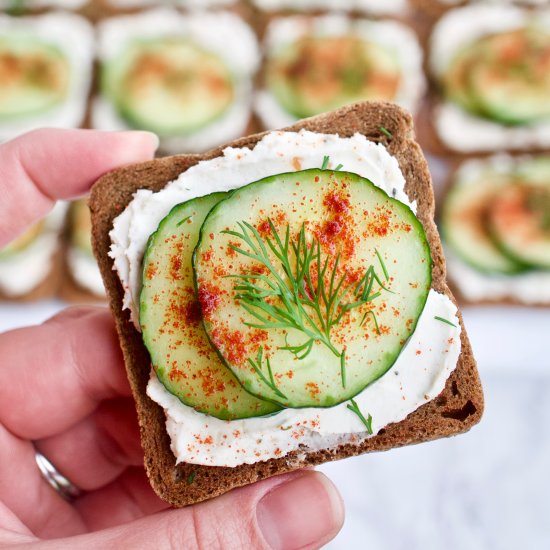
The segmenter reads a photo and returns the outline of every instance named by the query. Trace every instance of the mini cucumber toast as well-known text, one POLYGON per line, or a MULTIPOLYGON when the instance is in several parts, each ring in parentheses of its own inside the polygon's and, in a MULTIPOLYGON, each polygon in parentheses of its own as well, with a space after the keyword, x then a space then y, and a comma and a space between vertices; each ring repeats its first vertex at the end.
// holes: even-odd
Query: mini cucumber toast
POLYGON ((96 260, 93 254, 91 238, 91 217, 86 199, 79 199, 70 203, 68 214, 67 243, 65 250, 65 271, 63 280, 60 290, 60 298, 72 303, 96 303, 105 301, 105 291, 96 260))
POLYGON ((85 18, 70 12, 55 11, 23 16, 0 13, 0 141, 5 141, 40 127, 79 128, 85 118, 92 76, 94 37, 92 25, 85 18))
POLYGON ((521 303, 545 303, 550 302, 544 290, 550 280, 550 161, 547 156, 514 158, 506 156, 496 156, 485 160, 472 160, 463 164, 454 177, 454 183, 447 195, 443 206, 441 220, 444 239, 451 252, 457 256, 450 264, 450 276, 466 299, 472 296, 472 301, 495 300, 511 300, 521 303), (480 299, 474 299, 472 292, 480 299))
POLYGON ((94 128, 105 130, 141 129, 155 132, 160 137, 160 149, 164 154, 182 151, 199 152, 245 133, 251 119, 251 100, 253 76, 260 62, 260 53, 256 36, 248 23, 235 12, 218 10, 214 11, 194 10, 184 12, 178 11, 173 4, 104 19, 98 24, 98 55, 100 63, 100 94, 92 105, 91 122, 94 128))
POLYGON ((29 301, 49 297, 55 294, 59 285, 61 261, 61 235, 65 220, 66 205, 59 202, 48 216, 28 229, 17 238, 0 250, 0 300, 29 301))
POLYGON ((181 155, 118 170, 102 178, 93 188, 91 199, 94 247, 110 299, 139 416, 148 474, 157 494, 177 507, 187 505, 269 476, 339 458, 455 434, 469 429, 482 416, 483 398, 475 364, 459 315, 445 284, 443 256, 433 221, 433 197, 426 164, 412 136, 411 117, 392 104, 362 103, 307 120, 283 131, 250 136, 204 155, 181 155))
POLYGON ((516 152, 546 152, 550 146, 550 110, 547 99, 550 94, 550 13, 547 6, 540 5, 529 8, 510 2, 505 5, 483 2, 472 3, 449 10, 431 26, 429 38, 429 69, 434 82, 432 93, 425 105, 425 111, 419 119, 420 142, 437 154, 468 155, 503 151, 516 152))
POLYGON ((415 33, 407 26, 396 21, 376 21, 333 13, 324 15, 294 15, 271 18, 264 36, 265 61, 261 78, 261 88, 256 94, 255 109, 265 127, 272 128, 291 123, 299 118, 316 115, 357 101, 372 100, 393 101, 413 111, 417 109, 425 88, 425 82, 422 69, 422 51, 415 33))

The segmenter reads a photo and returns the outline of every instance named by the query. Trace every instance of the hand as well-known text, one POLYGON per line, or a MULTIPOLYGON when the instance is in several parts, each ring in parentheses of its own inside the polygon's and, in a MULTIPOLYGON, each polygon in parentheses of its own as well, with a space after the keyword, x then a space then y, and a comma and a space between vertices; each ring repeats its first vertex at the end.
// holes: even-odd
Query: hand
MULTIPOLYGON (((308 470, 280 476, 231 492, 214 500, 181 510, 172 510, 153 493, 145 474, 135 411, 111 317, 104 308, 71 308, 41 325, 0 334, 0 361, 2 377, 0 387, 0 547, 32 544, 38 548, 224 548, 316 548, 329 541, 340 529, 343 519, 343 505, 333 485, 322 474, 308 470), (35 462, 35 447, 85 493, 69 504, 44 480, 35 462)), ((91 131, 40 130, 0 146, 0 247, 50 210, 56 200, 83 195, 100 175, 122 164, 152 159, 156 145, 155 137, 146 133, 103 133, 91 131)))

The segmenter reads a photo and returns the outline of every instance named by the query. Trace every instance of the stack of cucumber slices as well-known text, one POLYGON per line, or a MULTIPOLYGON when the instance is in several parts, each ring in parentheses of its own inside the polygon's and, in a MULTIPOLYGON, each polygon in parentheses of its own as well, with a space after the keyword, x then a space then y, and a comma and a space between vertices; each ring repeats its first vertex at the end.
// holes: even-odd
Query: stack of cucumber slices
POLYGON ((478 271, 490 274, 503 274, 512 275, 531 270, 550 270, 550 156, 520 161, 513 170, 509 172, 488 169, 473 181, 460 182, 449 192, 442 212, 442 228, 445 241, 460 258, 478 271))
POLYGON ((442 83, 446 97, 464 109, 476 115, 507 125, 524 125, 538 122, 542 118, 550 118, 550 34, 535 27, 528 27, 485 36, 461 49, 455 56, 443 78, 442 83))
POLYGON ((150 237, 143 263, 143 280, 140 301, 140 325, 155 373, 169 392, 197 411, 227 420, 272 414, 283 408, 330 407, 349 400, 390 369, 413 332, 425 305, 431 284, 432 260, 424 229, 408 206, 392 198, 370 181, 350 172, 326 169, 327 158, 322 168, 275 175, 226 193, 216 193, 187 201, 174 207, 150 237))

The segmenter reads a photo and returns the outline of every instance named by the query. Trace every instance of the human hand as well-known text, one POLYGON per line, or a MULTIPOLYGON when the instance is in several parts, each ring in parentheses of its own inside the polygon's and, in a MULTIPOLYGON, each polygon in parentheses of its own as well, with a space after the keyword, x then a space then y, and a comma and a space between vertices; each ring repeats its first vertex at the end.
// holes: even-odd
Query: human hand
MULTIPOLYGON (((343 519, 343 505, 333 485, 322 474, 308 470, 276 477, 230 492, 213 500, 180 510, 172 510, 153 493, 145 474, 135 410, 111 316, 103 308, 70 308, 42 325, 0 334, 0 361, 2 377, 0 391, 0 547, 85 548, 316 548, 329 541, 340 529, 343 519), (36 448, 84 493, 72 502, 65 501, 45 480, 34 461, 36 448)), ((91 131, 39 130, 0 146, 0 247, 48 212, 56 200, 83 195, 100 175, 120 165, 152 159, 156 145, 154 136, 146 133, 103 133, 91 131)))

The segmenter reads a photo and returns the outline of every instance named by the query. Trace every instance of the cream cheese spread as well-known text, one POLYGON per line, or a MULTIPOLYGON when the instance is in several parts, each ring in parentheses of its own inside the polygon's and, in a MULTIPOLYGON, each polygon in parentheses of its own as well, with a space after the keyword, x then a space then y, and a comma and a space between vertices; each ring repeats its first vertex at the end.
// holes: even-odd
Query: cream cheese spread
MULTIPOLYGON (((352 19, 343 15, 332 14, 316 17, 297 16, 274 19, 267 28, 264 48, 269 54, 278 50, 306 35, 319 37, 342 36, 353 34, 390 49, 397 58, 402 71, 400 84, 394 101, 414 113, 426 89, 426 84, 422 68, 423 56, 417 37, 411 29, 401 23, 393 21, 371 21, 364 19, 352 19)), ((271 129, 292 125, 297 118, 284 109, 271 91, 266 89, 256 92, 255 109, 265 128, 271 129)))
POLYGON ((71 77, 67 96, 62 103, 42 113, 27 117, 23 117, 0 123, 0 141, 7 140, 38 127, 74 128, 80 126, 85 116, 88 94, 91 82, 94 47, 94 36, 92 27, 83 17, 63 12, 52 12, 42 16, 16 17, 0 15, 0 34, 8 40, 10 36, 32 35, 34 37, 59 48, 68 59, 71 77))
POLYGON ((102 278, 97 264, 93 256, 77 247, 72 246, 67 251, 67 262, 72 276, 75 282, 81 287, 98 297, 105 297, 105 291, 102 278))
MULTIPOLYGON (((175 204, 214 192, 230 190, 274 174, 319 167, 326 155, 343 165, 343 169, 366 177, 388 193, 415 210, 417 205, 409 199, 404 190, 405 181, 397 162, 382 145, 371 142, 360 134, 347 138, 304 131, 298 133, 278 131, 268 134, 251 150, 247 148, 226 148, 223 156, 199 163, 189 169, 158 193, 140 189, 125 210, 115 221, 111 235, 111 255, 125 291, 124 307, 130 309, 133 321, 138 329, 138 303, 141 284, 141 265, 148 238, 175 204)), ((172 449, 179 462, 221 466, 233 466, 286 455, 289 451, 327 448, 339 443, 358 441, 368 436, 364 426, 344 404, 328 409, 285 410, 273 416, 226 422, 198 413, 168 393, 153 374, 148 389, 149 395, 164 408, 167 416, 167 428, 172 440, 172 449)), ((460 326, 456 317, 456 308, 448 298, 432 290, 414 333, 390 372, 367 388, 355 399, 361 409, 372 415, 374 434, 390 423, 399 421, 441 392, 447 378, 456 365, 460 350, 460 326), (436 317, 447 319, 452 325, 439 321, 436 317)))
MULTIPOLYGON (((452 251, 446 248, 446 254, 448 274, 454 285, 465 299, 473 302, 482 301, 498 301, 510 299, 526 304, 550 304, 550 271, 533 271, 511 275, 482 273, 466 263, 452 251)), ((486 159, 475 159, 464 162, 456 174, 454 184, 458 186, 465 185, 481 185, 487 172, 499 174, 509 174, 524 161, 530 160, 530 156, 514 157, 503 154, 499 154, 486 159)))
MULTIPOLYGON (((199 152, 235 138, 243 134, 249 122, 251 113, 252 77, 260 63, 260 53, 256 38, 250 27, 237 15, 227 12, 182 14, 174 10, 166 9, 158 9, 133 15, 121 16, 107 20, 99 25, 99 39, 98 54, 101 61, 105 62, 118 55, 130 40, 172 36, 185 37, 205 49, 219 56, 226 63, 234 78, 235 84, 235 99, 227 111, 221 116, 203 128, 189 134, 180 136, 161 137, 161 150, 167 153, 190 152, 199 152)), ((107 97, 100 96, 93 102, 92 123, 94 128, 105 130, 126 130, 130 128, 107 97)))
POLYGON ((15 297, 23 295, 31 291, 44 281, 51 271, 55 255, 59 249, 60 241, 60 233, 64 223, 67 206, 65 202, 58 202, 46 219, 45 224, 41 232, 28 246, 17 252, 12 253, 7 257, 0 260, 0 289, 6 296, 15 297))
MULTIPOLYGON (((444 15, 435 26, 430 43, 430 69, 436 77, 440 77, 448 68, 456 53, 463 47, 486 35, 517 29, 532 24, 544 28, 550 33, 550 9, 541 9, 534 12, 515 6, 473 5, 451 11, 444 15)), ((466 153, 477 151, 490 151, 510 149, 526 150, 537 148, 550 147, 550 120, 527 126, 507 126, 472 115, 449 101, 443 101, 435 110, 434 120, 437 133, 446 146, 454 150, 466 153)))
POLYGON ((273 11, 285 9, 300 10, 305 11, 319 9, 345 11, 355 11, 377 15, 406 15, 408 11, 408 0, 303 0, 253 0, 254 4, 261 9, 268 11, 273 11))

